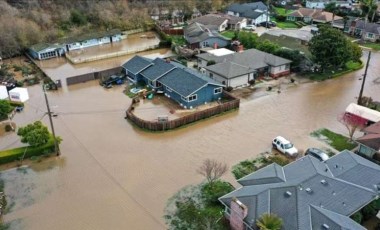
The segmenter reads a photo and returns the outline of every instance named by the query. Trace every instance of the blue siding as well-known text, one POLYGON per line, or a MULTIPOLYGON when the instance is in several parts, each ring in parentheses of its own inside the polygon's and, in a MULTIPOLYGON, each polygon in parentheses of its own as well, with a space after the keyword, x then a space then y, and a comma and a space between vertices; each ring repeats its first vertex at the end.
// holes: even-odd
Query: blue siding
POLYGON ((189 102, 182 99, 182 96, 177 93, 173 90, 172 92, 169 92, 166 87, 162 88, 165 93, 165 95, 167 95, 172 99, 174 100, 182 106, 186 106, 187 109, 196 107, 200 105, 214 101, 215 101, 221 98, 222 94, 221 92, 216 94, 214 94, 214 89, 222 87, 218 86, 208 84, 207 86, 199 90, 192 95, 196 94, 197 95, 197 99, 193 101, 189 102))
POLYGON ((218 43, 218 48, 222 47, 226 47, 230 42, 231 41, 220 39, 222 38, 214 37, 210 37, 212 38, 208 38, 202 42, 200 42, 200 47, 214 47, 215 42, 217 45, 218 43))

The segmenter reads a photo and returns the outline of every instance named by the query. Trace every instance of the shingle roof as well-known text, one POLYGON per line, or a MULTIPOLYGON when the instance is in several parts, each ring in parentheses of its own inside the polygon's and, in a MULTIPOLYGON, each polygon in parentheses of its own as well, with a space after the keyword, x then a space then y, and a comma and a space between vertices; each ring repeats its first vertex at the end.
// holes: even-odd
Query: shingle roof
POLYGON ((152 61, 146 58, 136 55, 131 59, 123 64, 122 67, 126 69, 134 74, 138 74, 139 73, 149 66, 153 65, 152 64, 152 61))
MULTIPOLYGON (((333 14, 329 12, 323 11, 320 9, 298 8, 300 9, 297 10, 287 16, 302 17, 312 17, 313 19, 314 20, 320 22, 331 22, 333 18, 333 14)), ((334 15, 334 20, 338 20, 343 18, 342 17, 334 15)))
POLYGON ((373 150, 380 151, 380 134, 367 134, 355 140, 358 142, 373 149, 373 150))
POLYGON ((244 51, 240 53, 236 53, 220 56, 216 56, 208 53, 202 54, 196 56, 207 61, 214 60, 217 64, 209 66, 203 67, 210 71, 220 75, 226 78, 233 78, 245 74, 254 72, 258 69, 265 67, 269 65, 274 66, 278 66, 291 63, 291 61, 277 56, 254 49, 250 49, 244 51))
POLYGON ((182 69, 177 68, 160 78, 159 81, 164 85, 170 88, 175 91, 182 96, 186 97, 189 96, 196 91, 201 88, 205 86, 208 82, 202 79, 197 77, 190 73, 182 69))
POLYGON ((221 25, 227 21, 228 20, 220 15, 213 14, 209 14, 207 15, 201 16, 194 19, 190 21, 190 23, 195 22, 199 23, 212 30, 218 30, 221 25))
POLYGON ((362 130, 366 133, 373 133, 380 134, 380 121, 378 122, 373 124, 369 126, 362 130))
POLYGON ((357 223, 352 221, 349 217, 333 212, 323 208, 312 205, 311 204, 310 210, 311 208, 312 224, 312 229, 324 229, 323 224, 330 229, 337 229, 362 230, 367 229, 357 223))
POLYGON ((238 180, 237 182, 242 185, 251 185, 262 184, 273 183, 284 182, 285 180, 285 176, 282 167, 275 163, 272 164, 267 166, 257 171, 253 174, 250 174, 238 180))
POLYGON ((239 13, 241 17, 252 18, 250 19, 255 19, 267 11, 267 7, 264 3, 260 2, 254 2, 252 3, 239 4, 237 3, 231 4, 227 9, 227 11, 231 11, 237 13, 239 13))
POLYGON ((372 33, 378 35, 380 35, 380 25, 376 23, 371 23, 367 22, 366 26, 365 23, 363 20, 358 20, 357 22, 356 20, 356 24, 355 28, 364 29, 364 27, 366 28, 366 32, 368 33, 372 33))
POLYGON ((276 172, 280 172, 277 166, 273 165, 269 168, 265 168, 245 177, 242 181, 250 183, 224 196, 219 199, 224 205, 229 206, 231 199, 236 198, 248 207, 248 217, 244 220, 251 225, 264 212, 276 213, 284 221, 283 229, 297 229, 301 230, 312 229, 320 229, 323 224, 329 225, 330 229, 363 229, 348 217, 368 203, 375 199, 380 193, 380 170, 379 166, 349 151, 344 151, 324 162, 322 162, 310 156, 306 156, 298 160, 283 167, 283 180, 273 179, 276 172), (260 181, 266 181, 266 184, 261 184, 260 181), (354 226, 351 228, 347 228, 347 226, 354 226), (338 167, 334 166, 338 163, 338 167), (258 183, 253 180, 259 181, 258 183))
POLYGON ((220 35, 218 32, 210 30, 200 23, 194 22, 184 28, 184 36, 188 43, 192 44, 201 42, 209 38, 216 37, 214 38, 219 38, 225 40, 231 40, 228 38, 226 38, 220 35))
POLYGON ((169 63, 164 60, 160 58, 156 58, 156 59, 152 61, 152 63, 153 65, 146 69, 141 72, 142 75, 152 81, 156 80, 163 75, 171 70, 172 70, 176 67, 174 65, 169 62, 169 63))

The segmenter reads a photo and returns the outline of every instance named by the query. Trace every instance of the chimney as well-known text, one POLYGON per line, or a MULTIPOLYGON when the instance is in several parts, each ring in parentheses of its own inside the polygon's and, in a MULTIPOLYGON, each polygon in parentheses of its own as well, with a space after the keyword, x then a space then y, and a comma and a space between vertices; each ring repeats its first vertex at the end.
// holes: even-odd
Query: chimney
POLYGON ((218 43, 214 43, 214 49, 217 49, 218 47, 218 43))
POLYGON ((242 44, 240 45, 238 45, 237 48, 236 52, 240 53, 243 52, 244 48, 242 44))
POLYGON ((236 198, 233 198, 231 201, 230 206, 231 210, 229 219, 230 223, 230 226, 232 230, 244 230, 245 228, 244 222, 243 222, 245 217, 248 215, 248 208, 236 198))

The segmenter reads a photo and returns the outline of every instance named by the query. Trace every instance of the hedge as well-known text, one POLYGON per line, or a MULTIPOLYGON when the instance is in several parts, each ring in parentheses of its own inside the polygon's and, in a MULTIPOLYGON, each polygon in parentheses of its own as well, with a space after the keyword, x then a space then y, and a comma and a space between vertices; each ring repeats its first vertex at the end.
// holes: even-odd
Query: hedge
POLYGON ((51 137, 46 144, 36 147, 26 146, 28 147, 23 147, 12 149, 1 151, 0 152, 0 164, 3 164, 12 162, 21 159, 25 151, 25 156, 24 159, 29 158, 33 156, 40 156, 42 155, 51 153, 55 151, 54 139, 51 137))

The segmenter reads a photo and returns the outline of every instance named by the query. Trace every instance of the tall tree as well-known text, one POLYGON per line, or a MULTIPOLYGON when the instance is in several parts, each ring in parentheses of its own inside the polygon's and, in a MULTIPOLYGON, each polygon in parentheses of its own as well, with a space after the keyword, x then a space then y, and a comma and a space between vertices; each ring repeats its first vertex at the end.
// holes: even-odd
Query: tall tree
POLYGON ((361 51, 357 44, 350 42, 342 32, 334 28, 329 25, 324 25, 319 28, 319 34, 313 37, 310 42, 309 47, 310 51, 313 56, 315 62, 321 65, 323 70, 330 67, 334 67, 335 68, 344 66, 345 63, 351 60, 357 62, 361 55, 361 51))
POLYGON ((346 113, 343 113, 338 116, 338 121, 344 125, 347 128, 350 140, 354 139, 353 138, 354 133, 362 128, 364 128, 367 122, 367 120, 357 115, 350 114, 346 113))
POLYGON ((364 30, 362 31, 361 40, 363 42, 365 38, 366 33, 366 29, 368 21, 370 14, 373 14, 372 19, 372 21, 376 12, 377 6, 377 0, 361 0, 361 6, 362 10, 365 15, 365 17, 364 30))
POLYGON ((8 100, 0 100, 0 121, 8 118, 8 114, 12 111, 12 107, 9 102, 8 100))

